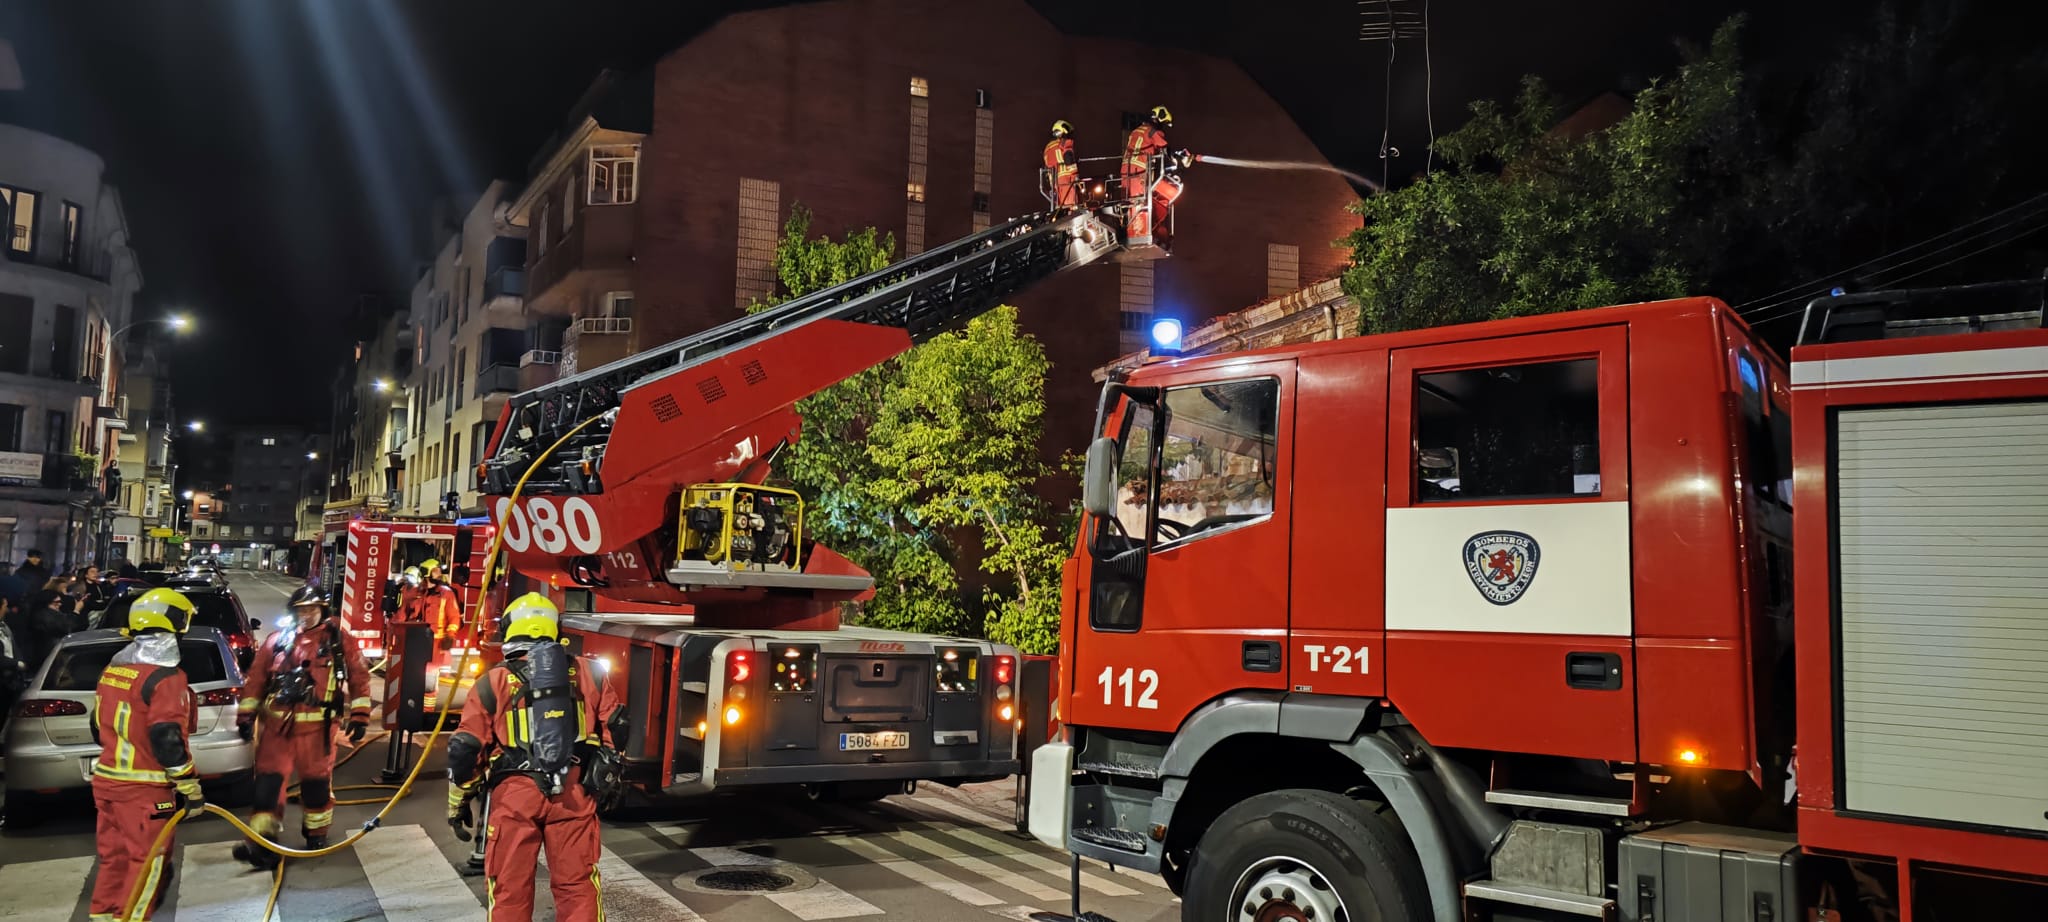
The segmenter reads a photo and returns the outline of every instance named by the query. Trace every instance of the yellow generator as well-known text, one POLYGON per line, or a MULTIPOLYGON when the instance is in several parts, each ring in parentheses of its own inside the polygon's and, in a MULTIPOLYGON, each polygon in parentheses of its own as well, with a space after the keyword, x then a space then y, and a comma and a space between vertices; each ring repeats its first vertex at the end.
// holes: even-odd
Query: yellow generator
POLYGON ((742 482, 690 485, 683 494, 678 541, 680 566, 692 568, 710 566, 731 571, 800 571, 803 503, 797 491, 742 482))

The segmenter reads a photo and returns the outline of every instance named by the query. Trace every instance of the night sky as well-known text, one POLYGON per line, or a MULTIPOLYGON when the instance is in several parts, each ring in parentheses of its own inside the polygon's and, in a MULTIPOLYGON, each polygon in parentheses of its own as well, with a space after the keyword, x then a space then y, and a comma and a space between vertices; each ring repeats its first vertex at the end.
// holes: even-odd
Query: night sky
MULTIPOLYGON (((26 92, 0 93, 0 119, 66 137, 100 152, 123 195, 146 283, 138 306, 144 314, 190 309, 200 320, 202 334, 172 350, 179 413, 218 430, 246 422, 326 427, 329 383, 355 336, 350 320, 363 293, 380 292, 403 304, 418 262, 430 252, 423 219, 437 197, 467 202, 493 176, 517 178, 600 67, 640 68, 730 10, 769 3, 227 0, 31 0, 0 5, 0 34, 12 42, 28 83, 26 92)), ((1703 42, 1721 19, 1752 4, 1723 1, 1680 4, 1590 0, 1568 4, 1442 0, 1429 7, 1431 39, 1398 42, 1390 86, 1386 44, 1358 39, 1361 21, 1383 16, 1384 5, 1335 0, 1269 0, 1212 4, 1035 0, 1033 5, 1069 31, 1139 38, 1234 57, 1290 110, 1338 165, 1378 178, 1383 126, 1402 155, 1388 170, 1396 180, 1421 170, 1431 111, 1439 134, 1459 125, 1471 99, 1509 97, 1523 73, 1543 75, 1569 101, 1633 87, 1675 66, 1674 39, 1703 42)), ((1753 4, 1751 44, 1758 55, 1793 64, 1855 25, 1869 4, 1847 0, 1753 4)), ((1396 0, 1397 10, 1421 15, 1425 0, 1396 0)))

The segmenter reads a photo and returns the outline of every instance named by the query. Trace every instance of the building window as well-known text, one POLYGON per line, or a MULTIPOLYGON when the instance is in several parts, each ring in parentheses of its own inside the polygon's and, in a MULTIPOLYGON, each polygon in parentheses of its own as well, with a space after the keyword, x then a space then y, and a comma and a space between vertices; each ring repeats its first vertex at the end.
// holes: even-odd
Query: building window
POLYGON ((78 344, 79 312, 75 306, 57 305, 52 329, 50 377, 62 381, 74 381, 78 379, 79 348, 78 344))
POLYGON ((462 406, 464 402, 463 382, 467 372, 467 350, 465 348, 458 351, 457 359, 454 370, 455 374, 453 393, 454 405, 458 408, 462 406))
POLYGON ((1277 297, 1292 293, 1300 288, 1299 249, 1296 245, 1268 244, 1267 249, 1267 297, 1277 297))
POLYGON ((1119 305, 1123 322, 1119 345, 1121 351, 1128 352, 1146 348, 1145 331, 1149 326, 1154 308, 1154 281, 1153 262, 1132 262, 1120 264, 1120 292, 1119 305))
POLYGON ((21 254, 33 254, 34 250, 36 215, 38 195, 33 191, 0 184, 0 213, 7 221, 8 251, 21 254))
POLYGON ((76 203, 65 201, 63 205, 63 229, 64 239, 62 255, 62 261, 65 266, 74 268, 78 266, 81 256, 80 247, 82 226, 82 210, 76 203))
MULTIPOLYGON (((459 269, 456 274, 456 285, 453 295, 455 300, 458 326, 466 323, 468 318, 468 307, 470 299, 470 285, 471 277, 469 268, 465 266, 459 269)), ((565 208, 565 219, 570 212, 565 208)))
POLYGON ((573 175, 565 177, 562 188, 563 229, 565 233, 573 225, 577 210, 575 199, 576 184, 573 175))
POLYGON ((637 199, 637 166, 640 144, 595 146, 590 150, 587 201, 592 205, 630 204, 637 199))
POLYGON ((273 437, 265 437, 261 439, 261 444, 264 446, 275 446, 277 443, 277 439, 273 437))
POLYGON ((978 93, 978 107, 975 113, 974 182, 972 229, 978 232, 990 226, 990 199, 992 192, 993 164, 993 111, 986 106, 986 91, 981 89, 978 93))
POLYGON ((61 454, 69 451, 69 429, 67 413, 53 410, 48 412, 46 419, 45 442, 45 451, 49 454, 61 454))
POLYGON ((549 206, 551 200, 545 198, 539 208, 534 239, 536 251, 536 256, 545 255, 550 236, 549 206))
POLYGON ((921 78, 913 78, 909 117, 908 187, 910 192, 906 215, 905 236, 905 255, 916 255, 924 252, 926 207, 924 193, 928 177, 928 152, 930 109, 928 87, 921 78))
POLYGON ((615 291, 606 293, 604 300, 604 316, 615 318, 630 318, 634 316, 634 293, 630 291, 615 291))
POLYGON ((10 404, 0 404, 0 451, 17 452, 21 450, 24 433, 25 410, 22 406, 10 404))
POLYGON ((34 300, 28 296, 0 293, 0 372, 30 374, 30 355, 27 346, 31 341, 34 316, 34 300))
POLYGON ((1424 502, 1483 499, 1597 497, 1600 493, 1597 360, 1590 358, 1419 375, 1415 384, 1417 498, 1424 502))
POLYGON ((774 257, 779 235, 779 183, 765 180, 741 178, 739 182, 737 262, 735 289, 735 305, 743 308, 756 301, 766 299, 774 293, 777 282, 774 266, 774 257))
POLYGON ((992 108, 992 98, 989 90, 979 87, 976 91, 976 108, 984 110, 992 108))

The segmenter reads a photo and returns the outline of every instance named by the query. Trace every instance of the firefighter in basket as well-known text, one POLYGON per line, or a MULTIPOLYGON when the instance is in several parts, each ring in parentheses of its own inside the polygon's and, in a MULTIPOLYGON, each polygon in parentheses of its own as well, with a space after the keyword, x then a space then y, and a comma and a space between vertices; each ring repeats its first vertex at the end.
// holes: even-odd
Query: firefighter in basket
POLYGON ((90 899, 90 920, 110 922, 121 916, 138 877, 148 877, 136 911, 144 919, 160 904, 172 874, 172 842, 155 860, 143 863, 163 826, 181 811, 195 817, 205 805, 188 742, 197 725, 197 704, 179 664, 179 640, 189 625, 195 606, 185 595, 170 589, 152 589, 132 602, 125 631, 132 639, 100 674, 91 722, 92 737, 104 747, 92 767, 92 793, 97 808, 96 845, 99 872, 90 899))
MULTIPOLYGON (((303 836, 308 849, 326 847, 334 809, 331 779, 336 752, 336 730, 344 730, 351 743, 361 743, 368 729, 371 705, 368 670, 355 644, 348 642, 338 621, 330 617, 325 596, 317 586, 307 585, 294 592, 287 604, 295 619, 289 629, 275 633, 259 650, 244 684, 247 691, 238 705, 238 730, 256 743, 253 812, 249 826, 272 841, 280 841, 286 788, 295 770, 299 778, 303 836)), ((253 842, 237 845, 234 856, 260 868, 275 867, 277 854, 253 842)))
POLYGON ((587 922, 603 918, 598 863, 601 850, 598 811, 614 804, 623 791, 617 746, 626 730, 625 709, 603 666, 588 657, 571 655, 559 639, 559 610, 545 596, 531 592, 510 603, 504 614, 504 662, 492 667, 476 684, 465 703, 459 728, 449 739, 448 818, 458 839, 471 840, 473 798, 488 791, 485 860, 489 918, 495 922, 529 922, 534 910, 537 860, 544 844, 557 918, 566 922, 587 922))
POLYGON ((1129 242, 1135 246, 1152 244, 1169 245, 1171 234, 1170 213, 1183 188, 1177 171, 1191 166, 1197 157, 1186 150, 1169 151, 1165 130, 1173 127, 1173 116, 1165 106, 1154 106, 1141 123, 1128 133, 1120 172, 1126 199, 1126 231, 1129 242), (1152 173, 1156 161, 1160 167, 1159 176, 1154 180, 1152 173))

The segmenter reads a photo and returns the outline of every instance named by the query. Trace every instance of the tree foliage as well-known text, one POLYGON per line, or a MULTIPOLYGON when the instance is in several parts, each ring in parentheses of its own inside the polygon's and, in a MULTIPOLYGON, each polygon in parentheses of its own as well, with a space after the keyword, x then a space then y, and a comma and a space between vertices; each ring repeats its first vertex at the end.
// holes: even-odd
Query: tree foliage
POLYGON ((1724 23, 1704 51, 1688 51, 1675 73, 1634 95, 1631 113, 1604 130, 1576 137, 1555 131, 1563 112, 1542 82, 1528 78, 1514 104, 1475 103, 1470 122, 1436 142, 1447 168, 1354 206, 1366 222, 1348 238, 1354 259, 1342 282, 1361 307, 1363 332, 1378 332, 1708 293, 1751 309, 1754 321, 1788 319, 1801 303, 1837 284, 1867 288, 2039 271, 2038 241, 1993 235, 1925 260, 1874 259, 2043 191, 2037 173, 2015 168, 2048 154, 2048 138, 2031 109, 2048 89, 2048 50, 1999 20, 1999 5, 1961 0, 1909 0, 1880 9, 1857 34, 1827 56, 1795 55, 1774 68, 1746 65, 1741 52, 1742 18, 1724 23), (1950 279, 1920 275, 1949 265, 1950 279))
MULTIPOLYGON (((1048 362, 1039 343, 1018 330, 1014 309, 1003 307, 797 404, 804 422, 799 441, 778 457, 777 474, 806 495, 812 533, 875 576, 877 593, 858 613, 862 623, 887 629, 989 635, 1032 652, 1050 652, 1056 642, 1061 545, 1050 515, 1032 489, 1048 473, 1039 453, 1048 362), (992 577, 977 598, 965 591, 959 570, 971 560, 992 577)), ((812 214, 800 205, 792 209, 774 260, 783 295, 749 309, 758 310, 886 268, 894 257, 894 237, 868 228, 835 240, 810 235, 812 214)))

